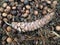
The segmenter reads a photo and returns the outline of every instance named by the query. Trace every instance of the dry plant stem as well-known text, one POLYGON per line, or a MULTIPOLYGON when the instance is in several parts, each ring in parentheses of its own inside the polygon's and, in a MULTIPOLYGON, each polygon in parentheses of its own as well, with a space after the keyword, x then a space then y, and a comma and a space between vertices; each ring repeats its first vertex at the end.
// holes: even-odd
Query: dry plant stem
POLYGON ((54 31, 51 32, 56 35, 56 36, 60 38, 60 35, 54 31))
POLYGON ((13 22, 10 24, 6 22, 4 22, 8 25, 12 26, 12 27, 20 32, 25 32, 30 31, 34 31, 34 30, 44 26, 45 24, 49 23, 52 19, 54 15, 54 12, 50 12, 52 13, 49 13, 42 18, 38 20, 31 22, 13 22))

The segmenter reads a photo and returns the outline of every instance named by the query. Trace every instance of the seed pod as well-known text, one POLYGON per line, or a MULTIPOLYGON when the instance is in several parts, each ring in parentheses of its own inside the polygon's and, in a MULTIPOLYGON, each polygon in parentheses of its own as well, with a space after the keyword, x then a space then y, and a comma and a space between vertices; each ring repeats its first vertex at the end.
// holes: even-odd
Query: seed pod
POLYGON ((5 17, 7 16, 7 13, 2 13, 2 16, 5 17))
POLYGON ((8 37, 6 41, 9 43, 13 42, 12 41, 12 38, 8 37))
POLYGON ((6 8, 7 4, 8 3, 3 3, 3 7, 6 8))

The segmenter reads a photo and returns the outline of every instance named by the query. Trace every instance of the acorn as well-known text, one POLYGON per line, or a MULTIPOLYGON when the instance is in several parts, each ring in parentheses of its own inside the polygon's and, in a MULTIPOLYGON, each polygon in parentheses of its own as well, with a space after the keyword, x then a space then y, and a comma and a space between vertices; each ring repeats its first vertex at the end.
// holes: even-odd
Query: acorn
POLYGON ((13 42, 12 41, 12 38, 9 37, 5 40, 9 43, 13 42))
POLYGON ((0 12, 3 12, 4 9, 1 7, 0 8, 0 12))
POLYGON ((7 13, 2 13, 2 16, 5 17, 7 16, 7 13))
POLYGON ((26 5, 26 8, 29 9, 32 7, 30 5, 26 5))
POLYGON ((60 26, 56 26, 56 30, 59 31, 60 31, 60 26))
POLYGON ((6 8, 7 4, 8 3, 3 3, 3 7, 6 8))
POLYGON ((9 26, 7 28, 8 33, 9 32, 10 32, 12 28, 9 26))
POLYGON ((34 10, 34 15, 38 15, 38 11, 36 10, 34 10))

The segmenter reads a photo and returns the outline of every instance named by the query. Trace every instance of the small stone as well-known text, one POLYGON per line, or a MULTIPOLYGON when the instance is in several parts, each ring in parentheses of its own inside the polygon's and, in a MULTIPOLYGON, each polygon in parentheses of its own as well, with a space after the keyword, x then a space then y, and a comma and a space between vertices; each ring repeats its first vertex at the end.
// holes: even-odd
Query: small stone
POLYGON ((26 0, 21 0, 19 1, 24 2, 26 0))
POLYGON ((53 1, 53 3, 55 6, 58 2, 57 1, 53 1))
POLYGON ((29 10, 26 10, 26 13, 29 14, 30 13, 29 10))
POLYGON ((34 15, 38 15, 38 11, 36 9, 34 12, 34 15))
POLYGON ((8 6, 5 8, 9 11, 12 9, 10 8, 12 7, 8 6))
POLYGON ((8 1, 13 2, 15 0, 10 0, 8 1))
POLYGON ((30 5, 26 5, 26 8, 29 9, 32 7, 30 5))
POLYGON ((7 4, 8 3, 3 3, 3 7, 6 8, 7 4))
POLYGON ((43 15, 47 14, 47 12, 48 11, 44 10, 42 12, 43 15))
POLYGON ((21 16, 26 17, 29 15, 26 13, 25 13, 21 16))
POLYGON ((12 41, 12 38, 8 37, 6 41, 9 43, 13 42, 12 41))
POLYGON ((16 9, 16 6, 13 6, 12 9, 16 9))
POLYGON ((2 16, 5 17, 7 16, 7 13, 3 13, 2 16))
POLYGON ((8 21, 8 19, 7 18, 3 18, 3 21, 8 21))
POLYGON ((50 4, 51 4, 51 1, 48 0, 47 3, 50 4))
POLYGON ((7 28, 8 33, 9 32, 11 31, 11 27, 9 25, 7 28))
POLYGON ((43 5, 40 5, 39 8, 42 9, 43 9, 43 5))
POLYGON ((8 15, 7 16, 8 19, 12 19, 13 16, 10 14, 8 15))
POLYGON ((1 7, 0 8, 0 12, 3 12, 4 9, 1 7))
POLYGON ((59 31, 60 31, 60 26, 56 26, 56 30, 59 31))
POLYGON ((44 10, 47 10, 49 8, 46 6, 45 5, 44 10))
POLYGON ((48 13, 52 12, 52 9, 49 8, 47 9, 48 13))

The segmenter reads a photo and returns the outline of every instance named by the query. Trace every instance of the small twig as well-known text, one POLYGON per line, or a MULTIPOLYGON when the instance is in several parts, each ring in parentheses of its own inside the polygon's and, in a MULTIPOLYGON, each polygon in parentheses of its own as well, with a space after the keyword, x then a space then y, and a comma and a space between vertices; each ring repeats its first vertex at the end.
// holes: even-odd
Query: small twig
POLYGON ((56 35, 56 36, 60 38, 60 35, 54 31, 51 32, 56 35))

